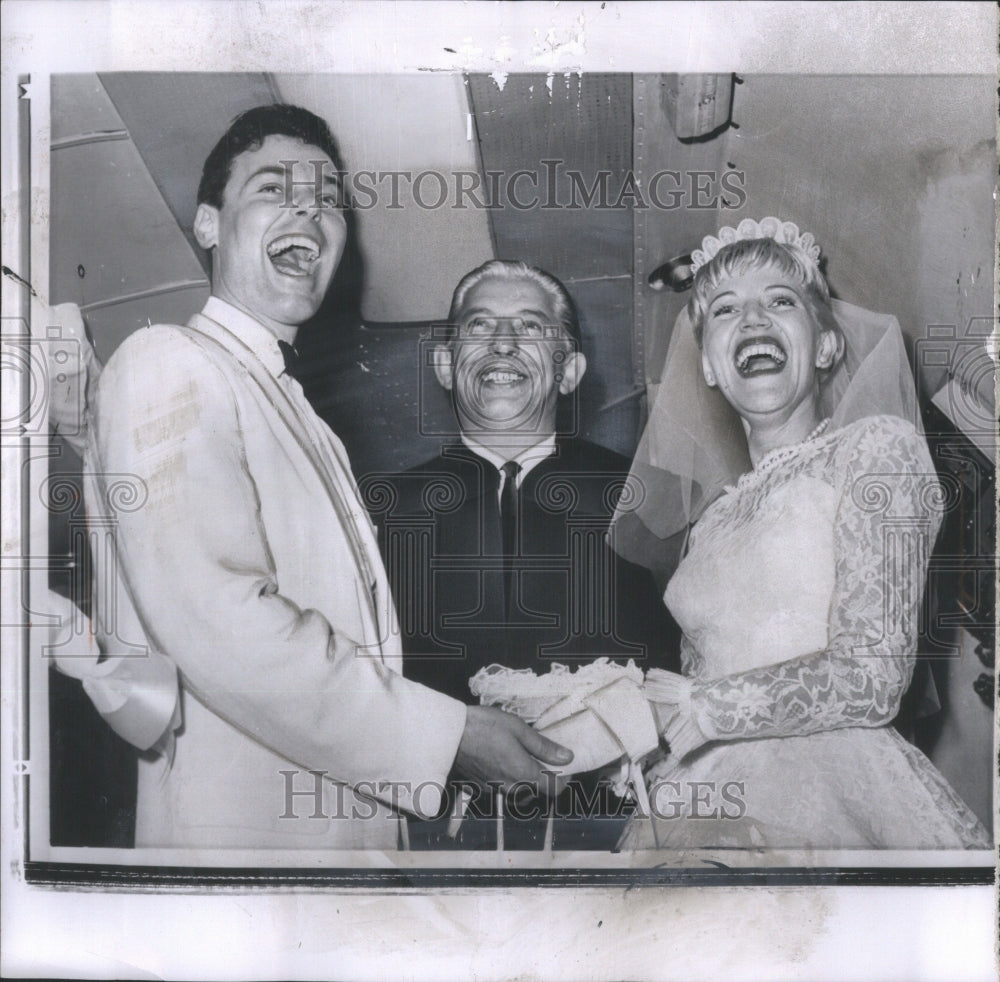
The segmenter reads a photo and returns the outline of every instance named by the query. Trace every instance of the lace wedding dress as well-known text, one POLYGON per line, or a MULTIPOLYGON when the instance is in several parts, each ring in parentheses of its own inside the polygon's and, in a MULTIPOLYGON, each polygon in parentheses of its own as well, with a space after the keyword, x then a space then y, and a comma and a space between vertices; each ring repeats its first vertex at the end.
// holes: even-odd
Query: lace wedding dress
POLYGON ((871 417, 770 454, 710 506, 693 530, 689 551, 669 584, 664 598, 685 633, 681 661, 690 683, 666 731, 673 752, 646 771, 652 820, 633 819, 620 844, 622 849, 663 847, 932 848, 990 847, 986 830, 927 759, 890 726, 913 671, 918 612, 929 551, 940 523, 942 495, 924 444, 909 424, 893 416, 871 417))

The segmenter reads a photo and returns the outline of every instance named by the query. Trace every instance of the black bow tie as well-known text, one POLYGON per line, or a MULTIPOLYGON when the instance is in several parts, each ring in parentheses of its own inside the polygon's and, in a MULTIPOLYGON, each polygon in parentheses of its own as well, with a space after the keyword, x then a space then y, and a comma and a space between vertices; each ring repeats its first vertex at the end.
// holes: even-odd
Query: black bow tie
POLYGON ((294 379, 299 379, 300 362, 298 353, 294 347, 283 340, 279 340, 278 345, 284 361, 285 371, 288 375, 294 379))

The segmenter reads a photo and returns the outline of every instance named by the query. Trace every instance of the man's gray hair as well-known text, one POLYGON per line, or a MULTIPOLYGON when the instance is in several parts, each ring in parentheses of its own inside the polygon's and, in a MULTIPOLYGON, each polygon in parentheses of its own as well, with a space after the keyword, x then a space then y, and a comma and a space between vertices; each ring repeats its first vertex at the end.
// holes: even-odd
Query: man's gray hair
POLYGON ((581 346, 581 335, 575 306, 566 288, 556 277, 544 270, 521 261, 501 260, 491 260, 471 271, 462 278, 454 291, 449 314, 449 324, 453 330, 458 323, 468 292, 484 280, 530 281, 539 286, 550 299, 556 322, 573 341, 578 351, 581 346))

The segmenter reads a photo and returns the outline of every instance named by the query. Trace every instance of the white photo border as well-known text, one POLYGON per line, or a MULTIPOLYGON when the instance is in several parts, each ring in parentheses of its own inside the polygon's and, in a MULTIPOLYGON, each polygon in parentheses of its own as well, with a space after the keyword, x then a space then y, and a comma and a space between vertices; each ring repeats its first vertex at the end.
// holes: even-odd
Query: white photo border
MULTIPOLYGON (((219 62, 217 46, 182 43, 206 24, 231 32, 235 56, 224 71, 296 70, 325 71, 516 70, 519 62, 535 69, 626 71, 689 70, 889 72, 994 74, 996 60, 990 44, 978 45, 979 29, 996 25, 992 4, 907 5, 906 19, 878 4, 828 5, 828 20, 839 18, 841 46, 849 42, 850 24, 862 22, 861 44, 835 58, 836 45, 806 26, 767 3, 737 15, 731 4, 713 4, 699 11, 689 4, 658 4, 653 14, 620 4, 524 5, 516 17, 506 4, 479 13, 462 7, 463 38, 452 54, 442 54, 436 17, 406 40, 400 35, 416 16, 387 3, 366 14, 352 4, 332 4, 327 13, 347 35, 374 30, 393 39, 397 54, 377 53, 376 65, 362 64, 357 43, 346 61, 330 58, 310 4, 282 5, 301 20, 297 29, 284 27, 263 53, 253 40, 274 18, 275 10, 242 4, 138 4, 130 11, 116 4, 85 3, 11 3, 4 31, 4 202, 19 194, 26 207, 4 211, 4 254, 11 257, 28 250, 23 269, 47 269, 48 234, 46 187, 18 188, 11 130, 17 123, 21 81, 30 78, 33 134, 48 123, 34 112, 51 73, 102 70, 199 70, 219 62), (606 7, 641 39, 657 27, 717 42, 687 45, 685 65, 674 63, 671 51, 651 53, 639 43, 626 59, 600 25, 606 7), (798 43, 788 66, 749 48, 762 23, 772 38, 798 43), (72 43, 74 29, 106 32, 89 51, 72 43), (14 28, 30 23, 38 32, 28 40, 14 28), (303 59, 296 63, 295 41, 308 39, 303 59), (190 16, 189 26, 178 31, 179 6, 190 16), (894 29, 894 45, 886 50, 883 33, 894 29), (164 37, 174 40, 167 50, 153 50, 164 37), (718 44, 724 28, 732 35, 732 44, 718 44), (964 40, 948 47, 941 38, 964 40), (141 7, 148 17, 139 31, 141 7)), ((17 730, 3 725, 4 782, 16 788, 4 809, 4 881, 13 861, 17 890, 33 881, 78 890, 106 889, 112 894, 237 891, 284 893, 295 888, 372 894, 462 892, 479 883, 483 887, 588 886, 621 900, 621 890, 632 886, 685 887, 695 899, 713 895, 705 886, 743 887, 753 882, 778 891, 804 883, 826 887, 951 884, 980 905, 993 878, 992 854, 885 854, 886 863, 872 866, 870 853, 830 860, 817 854, 780 866, 748 864, 736 874, 715 866, 696 871, 689 866, 624 865, 611 871, 599 863, 533 876, 531 863, 517 861, 507 879, 499 880, 492 856, 473 869, 427 868, 420 856, 346 856, 342 867, 333 856, 303 857, 302 868, 282 869, 282 854, 231 856, 205 867, 206 855, 177 853, 124 857, 120 851, 54 849, 40 862, 29 857, 28 846, 44 830, 34 815, 24 824, 31 798, 23 789, 46 780, 22 749, 27 738, 36 750, 40 731, 32 712, 17 730)), ((24 626, 5 624, 4 709, 8 721, 20 698, 36 698, 22 684, 27 658, 6 658, 12 640, 20 646, 24 626)), ((4 280, 4 320, 24 318, 23 297, 4 280)), ((32 141, 31 173, 48 174, 47 146, 44 138, 32 141)), ((4 494, 4 531, 18 527, 25 513, 4 494)), ((5 446, 5 486, 11 473, 20 473, 24 459, 5 446)), ((5 385, 5 420, 22 394, 5 385)), ((19 568, 37 586, 46 574, 28 562, 19 568)), ((5 569, 4 608, 11 610, 12 578, 5 569)), ((959 918, 983 926, 963 900, 959 918)), ((37 556, 30 541, 13 555, 22 559, 37 556)), ((895 893, 876 892, 895 906, 895 893)), ((524 911, 533 910, 533 900, 523 895, 524 911)), ((433 4, 416 4, 429 16, 433 4)))

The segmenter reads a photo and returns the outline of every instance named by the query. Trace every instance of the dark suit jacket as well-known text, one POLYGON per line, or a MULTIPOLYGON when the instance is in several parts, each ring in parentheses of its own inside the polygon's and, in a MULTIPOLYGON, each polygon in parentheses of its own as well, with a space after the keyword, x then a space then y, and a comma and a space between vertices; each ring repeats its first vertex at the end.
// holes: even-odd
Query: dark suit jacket
POLYGON ((515 589, 505 602, 498 497, 499 478, 495 468, 460 444, 446 446, 438 457, 390 479, 364 482, 362 492, 376 522, 403 633, 404 670, 408 676, 471 704, 468 678, 490 663, 545 672, 556 662, 577 666, 605 655, 622 662, 632 659, 643 669, 656 666, 676 669, 677 632, 648 571, 619 558, 606 542, 606 532, 630 464, 623 456, 582 440, 558 439, 556 453, 530 470, 520 486, 520 548, 513 562, 515 589))

